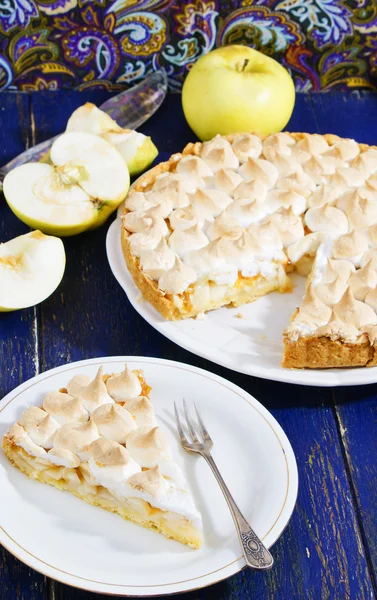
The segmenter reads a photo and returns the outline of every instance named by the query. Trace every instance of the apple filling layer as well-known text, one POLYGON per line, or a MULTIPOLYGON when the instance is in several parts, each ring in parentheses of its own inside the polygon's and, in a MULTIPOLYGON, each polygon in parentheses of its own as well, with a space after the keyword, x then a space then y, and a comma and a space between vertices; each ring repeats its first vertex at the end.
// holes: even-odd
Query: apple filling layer
POLYGON ((168 319, 182 319, 228 304, 240 305, 273 290, 287 291, 291 287, 284 280, 284 273, 296 268, 301 275, 310 277, 303 302, 286 331, 284 367, 313 367, 367 365, 374 364, 374 345, 377 339, 377 149, 335 136, 280 133, 263 138, 249 134, 217 136, 209 142, 192 144, 142 177, 128 195, 122 220, 122 246, 129 270, 144 296, 168 319))
POLYGON ((201 517, 195 506, 182 473, 172 458, 170 447, 165 433, 158 428, 152 405, 148 397, 149 389, 140 372, 132 372, 126 367, 125 371, 117 375, 103 376, 102 367, 93 381, 83 376, 76 376, 67 384, 67 389, 46 394, 42 408, 33 406, 25 411, 4 437, 3 442, 4 451, 13 464, 30 477, 70 492, 91 504, 99 506, 145 527, 155 529, 166 536, 195 548, 200 547, 202 539, 201 517))

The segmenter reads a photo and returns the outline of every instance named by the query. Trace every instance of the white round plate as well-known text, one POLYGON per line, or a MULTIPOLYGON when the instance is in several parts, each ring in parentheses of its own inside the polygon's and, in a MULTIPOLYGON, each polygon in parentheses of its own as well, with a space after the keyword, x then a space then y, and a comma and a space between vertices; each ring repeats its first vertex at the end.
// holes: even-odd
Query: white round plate
POLYGON ((233 523, 224 498, 204 459, 185 452, 179 445, 173 418, 173 401, 181 401, 183 392, 187 400, 196 402, 214 441, 213 455, 228 485, 245 516, 269 548, 278 539, 289 521, 296 501, 298 482, 296 461, 289 441, 277 422, 262 405, 243 390, 222 378, 192 366, 160 359, 137 357, 114 357, 94 359, 70 364, 51 370, 28 381, 9 394, 0 404, 0 436, 4 434, 25 408, 33 404, 40 406, 44 393, 64 387, 72 376, 79 373, 94 376, 100 364, 105 364, 105 372, 120 372, 126 360, 133 369, 143 369, 147 381, 152 387, 151 397, 160 424, 168 433, 175 459, 184 471, 197 504, 203 516, 205 542, 200 550, 195 551, 152 531, 123 520, 118 516, 89 505, 70 494, 29 479, 10 464, 4 454, 0 451, 0 487, 1 491, 0 542, 19 559, 41 573, 67 584, 91 591, 119 595, 155 596, 197 589, 225 579, 243 568, 244 562, 233 523))
POLYGON ((123 256, 120 239, 121 220, 117 218, 109 228, 106 243, 108 260, 112 271, 136 311, 153 327, 170 340, 193 353, 234 371, 266 379, 304 385, 321 386, 362 385, 377 382, 377 367, 365 368, 321 369, 316 370, 306 369, 296 370, 283 368, 281 364, 283 353, 283 332, 289 323, 294 309, 301 303, 306 279, 296 274, 290 276, 294 285, 293 293, 287 294, 271 293, 250 304, 235 308, 226 307, 208 312, 203 319, 187 319, 175 322, 165 320, 148 302, 144 301, 128 270, 123 256))

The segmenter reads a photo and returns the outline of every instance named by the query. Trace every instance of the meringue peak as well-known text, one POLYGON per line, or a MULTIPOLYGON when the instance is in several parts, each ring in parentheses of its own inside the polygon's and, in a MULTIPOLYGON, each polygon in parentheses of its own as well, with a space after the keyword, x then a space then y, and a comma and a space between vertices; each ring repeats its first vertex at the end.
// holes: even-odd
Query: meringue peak
POLYGON ((157 464, 155 467, 142 471, 131 476, 127 483, 132 488, 141 492, 150 494, 152 496, 158 499, 169 489, 169 484, 162 475, 157 464))
POLYGON ((92 414, 91 417, 98 429, 100 435, 113 440, 121 444, 126 442, 127 435, 136 428, 135 421, 130 413, 125 408, 118 404, 104 404, 96 409, 92 414))
POLYGON ((97 427, 91 419, 85 423, 68 423, 60 427, 54 437, 53 442, 53 448, 67 449, 76 454, 80 455, 89 444, 100 436, 97 427))
POLYGON ((157 426, 152 428, 144 427, 140 427, 128 434, 126 442, 126 446, 131 455, 141 466, 151 468, 157 465, 160 461, 170 459, 171 457, 171 452, 166 434, 157 426))
POLYGON ((334 305, 334 309, 342 321, 348 324, 354 325, 358 329, 366 325, 373 325, 377 324, 377 316, 373 309, 368 305, 363 302, 356 300, 350 286, 349 285, 338 303, 334 305))
POLYGON ((139 427, 144 426, 149 427, 153 427, 156 425, 156 421, 152 404, 150 400, 145 396, 139 396, 125 401, 124 408, 131 414, 134 419, 137 426, 139 427))
POLYGON ((303 323, 313 326, 318 327, 327 323, 331 314, 331 309, 323 302, 318 298, 312 285, 309 283, 305 294, 304 299, 294 320, 294 324, 303 323))
POLYGON ((78 398, 89 413, 102 404, 112 403, 113 399, 109 395, 103 379, 103 367, 101 366, 98 370, 95 377, 88 385, 81 388, 78 393, 78 398))
POLYGON ((88 449, 88 455, 100 465, 114 466, 121 465, 127 465, 130 459, 129 453, 127 451, 122 445, 113 440, 107 439, 102 437, 92 442, 88 449))
POLYGON ((107 380, 106 385, 107 391, 114 402, 124 402, 130 398, 137 396, 141 394, 142 388, 140 381, 136 373, 126 364, 123 371, 117 375, 113 375, 107 380))
POLYGON ((172 268, 161 275, 158 281, 158 285, 159 289, 168 294, 181 294, 193 283, 197 280, 197 273, 193 268, 188 266, 176 255, 174 264, 172 268))
MULTIPOLYGON (((75 421, 84 422, 88 420, 89 416, 88 412, 84 407, 83 402, 79 399, 72 396, 70 394, 58 392, 50 392, 45 397, 43 403, 43 409, 57 421, 60 425, 75 421)), ((76 389, 80 389, 84 386, 79 386, 81 387, 76 389)))

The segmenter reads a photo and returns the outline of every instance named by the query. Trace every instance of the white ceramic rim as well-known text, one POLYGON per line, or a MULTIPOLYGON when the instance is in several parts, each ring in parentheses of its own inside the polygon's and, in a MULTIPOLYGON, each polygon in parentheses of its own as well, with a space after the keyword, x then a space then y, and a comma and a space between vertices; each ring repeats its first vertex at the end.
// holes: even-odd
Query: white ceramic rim
MULTIPOLYGON (((298 473, 296 461, 291 444, 280 425, 264 406, 244 390, 223 378, 207 371, 187 364, 169 360, 149 357, 125 356, 116 356, 91 359, 69 363, 45 372, 30 379, 19 386, 2 399, 0 403, 0 413, 15 399, 27 389, 60 372, 67 371, 86 366, 118 362, 122 364, 126 363, 156 363, 166 366, 180 368, 208 378, 217 383, 224 386, 241 397, 259 413, 270 427, 280 443, 286 461, 288 485, 284 502, 278 517, 273 525, 264 537, 269 536, 268 548, 272 546, 281 535, 289 522, 295 506, 298 490, 298 473)), ((0 516, 0 543, 17 558, 36 571, 61 583, 85 590, 109 595, 126 596, 161 596, 197 590, 224 580, 242 570, 245 566, 244 558, 240 556, 229 564, 217 570, 195 578, 183 581, 166 584, 139 586, 133 586, 105 583, 87 579, 60 570, 57 566, 51 565, 33 555, 16 540, 11 537, 1 525, 0 516)))

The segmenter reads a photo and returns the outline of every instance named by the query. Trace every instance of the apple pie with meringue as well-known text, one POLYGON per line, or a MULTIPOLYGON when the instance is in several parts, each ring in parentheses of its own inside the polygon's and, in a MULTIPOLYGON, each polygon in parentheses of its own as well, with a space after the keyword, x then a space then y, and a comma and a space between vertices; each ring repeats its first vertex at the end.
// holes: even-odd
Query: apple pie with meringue
POLYGON ((142 371, 133 371, 126 366, 125 370, 119 374, 105 375, 101 366, 93 380, 85 376, 77 375, 70 380, 65 388, 45 395, 42 407, 32 406, 26 410, 3 438, 2 446, 9 460, 29 477, 70 492, 89 503, 106 509, 147 528, 153 529, 192 548, 200 548, 202 541, 201 515, 196 508, 181 470, 173 460, 169 443, 165 433, 158 426, 149 394, 151 388, 145 382, 142 371))
POLYGON ((122 217, 122 248, 129 271, 144 297, 167 319, 176 320, 189 317, 226 305, 240 306, 272 291, 286 292, 292 290, 288 272, 295 270, 307 279, 305 296, 284 333, 284 351, 283 366, 291 368, 315 368, 377 365, 377 148, 333 135, 325 135, 282 132, 263 138, 250 134, 218 136, 208 142, 188 144, 181 154, 174 154, 169 161, 159 164, 139 179, 128 195, 122 217))

